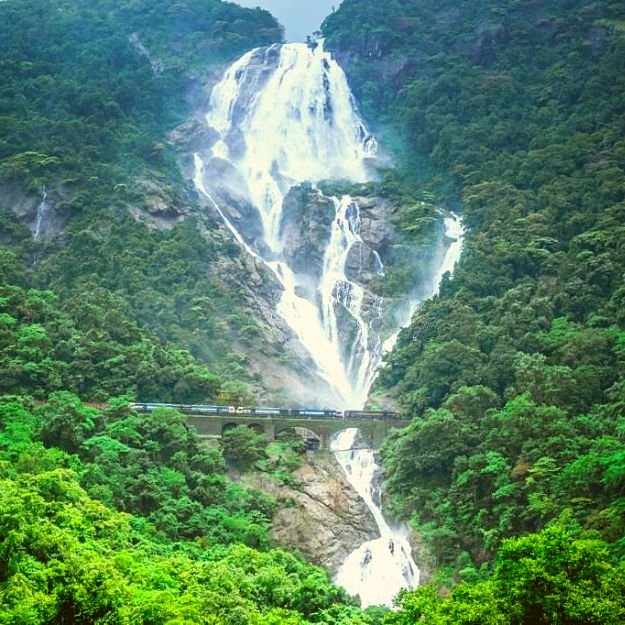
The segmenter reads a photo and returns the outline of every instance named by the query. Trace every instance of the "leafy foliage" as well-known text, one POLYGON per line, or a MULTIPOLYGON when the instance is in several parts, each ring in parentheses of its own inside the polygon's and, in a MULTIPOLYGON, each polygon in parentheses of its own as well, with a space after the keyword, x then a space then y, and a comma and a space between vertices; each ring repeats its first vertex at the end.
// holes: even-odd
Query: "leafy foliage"
MULTIPOLYGON (((249 10, 218 0, 206 0, 189 4, 165 0, 157 2, 88 2, 84 0, 27 0, 23 2, 5 2, 0 8, 0 28, 5 35, 0 43, 0 128, 0 176, 21 181, 35 188, 43 184, 56 185, 60 179, 71 188, 83 188, 91 198, 105 190, 111 202, 111 190, 147 167, 171 173, 171 156, 161 143, 164 129, 180 119, 186 107, 184 96, 189 86, 182 71, 200 67, 206 71, 211 65, 237 56, 253 46, 281 39, 277 22, 266 12, 249 10)), ((83 198, 72 198, 69 209, 77 210, 83 198)))
POLYGON ((332 585, 326 573, 282 551, 268 550, 267 526, 275 504, 264 495, 241 488, 226 477, 224 460, 217 448, 205 448, 180 414, 165 408, 143 416, 134 412, 123 398, 111 400, 104 411, 84 405, 73 395, 65 391, 52 394, 47 402, 35 404, 22 397, 5 395, 0 403, 0 587, 0 622, 9 624, 65 622, 82 623, 220 623, 279 624, 335 623, 369 625, 381 622, 361 612, 342 590, 332 585))
POLYGON ((102 288, 93 288, 71 302, 71 316, 59 309, 58 298, 53 292, 22 288, 15 286, 0 286, 0 367, 3 373, 0 383, 0 391, 10 393, 31 393, 41 399, 53 391, 68 390, 94 401, 99 401, 114 395, 128 394, 135 397, 190 403, 215 399, 219 387, 219 379, 204 367, 197 364, 188 352, 166 348, 139 328, 130 318, 125 301, 102 288))
POLYGON ((413 593, 403 592, 398 599, 402 612, 388 616, 385 621, 388 625, 406 625, 417 623, 444 625, 469 625, 479 623, 483 625, 558 625, 618 623, 625 619, 625 604, 622 597, 625 587, 625 568, 623 564, 616 566, 609 562, 607 546, 599 541, 577 538, 557 525, 539 533, 523 538, 506 540, 501 547, 493 575, 489 580, 473 584, 464 583, 457 586, 448 598, 442 599, 428 585, 413 593))
POLYGON ((58 468, 12 478, 2 475, 0 494, 0 515, 2 566, 0 570, 0 623, 17 625, 69 622, 87 624, 122 623, 231 623, 255 625, 325 623, 345 622, 351 613, 355 616, 353 623, 372 623, 367 618, 357 616, 342 590, 330 584, 327 573, 303 563, 291 555, 277 550, 264 553, 239 545, 202 550, 189 545, 161 544, 146 535, 145 528, 129 515, 112 511, 90 497, 80 488, 72 471, 58 468))
POLYGON ((0 242, 16 254, 7 283, 56 291, 65 309, 72 309, 95 289, 103 300, 105 288, 126 301, 128 316, 166 342, 171 342, 213 367, 229 381, 253 381, 245 369, 246 357, 232 349, 234 341, 261 343, 249 331, 254 321, 241 308, 241 267, 236 264, 239 249, 220 235, 207 217, 199 213, 193 187, 184 180, 170 133, 204 103, 204 81, 222 65, 253 47, 281 40, 281 29, 269 13, 215 0, 203 0, 194 3, 129 1, 92 3, 84 0, 2 2, 0 24, 6 35, 0 45, 0 242), (24 224, 34 222, 36 203, 45 190, 55 219, 50 234, 35 241, 24 224))
POLYGON ((72 467, 81 485, 91 496, 116 509, 143 517, 153 532, 164 540, 197 539, 209 545, 237 542, 264 549, 269 545, 267 530, 276 504, 261 493, 246 490, 227 479, 225 460, 217 449, 204 447, 193 428, 187 427, 184 416, 170 409, 160 409, 148 414, 137 414, 123 398, 112 400, 104 410, 83 405, 76 396, 66 391, 52 393, 47 402, 34 405, 20 396, 6 396, 0 403, 0 423, 4 431, 0 443, 0 458, 10 463, 12 474, 49 469, 45 459, 53 456, 45 453, 43 461, 36 458, 43 448, 57 450, 60 467, 72 467))
POLYGON ((221 443, 222 451, 225 459, 229 461, 234 465, 241 469, 248 469, 265 456, 265 450, 268 441, 264 434, 259 434, 252 429, 246 426, 239 426, 224 432, 221 443))

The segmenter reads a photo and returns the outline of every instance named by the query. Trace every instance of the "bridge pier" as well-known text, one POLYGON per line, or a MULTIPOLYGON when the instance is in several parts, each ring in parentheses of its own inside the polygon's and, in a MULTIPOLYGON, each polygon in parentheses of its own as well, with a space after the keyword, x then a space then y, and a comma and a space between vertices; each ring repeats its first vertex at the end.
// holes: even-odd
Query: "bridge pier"
POLYGON ((264 422, 264 432, 268 439, 268 440, 273 441, 275 440, 275 425, 272 419, 266 419, 264 422))

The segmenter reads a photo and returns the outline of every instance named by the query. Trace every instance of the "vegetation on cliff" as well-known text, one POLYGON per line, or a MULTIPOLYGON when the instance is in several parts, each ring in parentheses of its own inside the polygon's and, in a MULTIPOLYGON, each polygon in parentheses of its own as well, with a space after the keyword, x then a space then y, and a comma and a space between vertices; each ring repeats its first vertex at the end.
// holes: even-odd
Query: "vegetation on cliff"
MULTIPOLYGON (((0 43, 0 240, 24 265, 17 273, 23 286, 56 291, 61 309, 78 306, 96 290, 101 303, 108 298, 126 309, 128 317, 163 341, 170 342, 218 371, 225 383, 255 382, 245 367, 247 358, 232 346, 257 340, 258 326, 243 308, 241 287, 246 271, 238 257, 239 249, 219 233, 199 211, 194 191, 182 177, 174 144, 166 138, 205 98, 202 82, 221 65, 253 47, 281 40, 280 26, 266 11, 247 9, 217 0, 205 0, 191 4, 171 2, 85 2, 78 0, 5 2, 0 6, 0 24, 5 35, 0 43), (31 238, 36 209, 45 188, 50 209, 36 241, 31 238)), ((147 393, 143 399, 164 400, 166 395, 147 393)))
POLYGON ((281 39, 278 23, 265 11, 245 9, 219 0, 207 0, 186 4, 169 0, 124 2, 108 1, 93 3, 83 0, 29 0, 3 3, 0 12, 3 37, 0 43, 0 112, 0 175, 6 179, 16 179, 34 190, 46 183, 50 187, 62 183, 82 190, 66 209, 75 212, 92 207, 97 200, 109 207, 125 190, 116 185, 132 182, 134 175, 147 170, 171 177, 175 172, 170 151, 163 142, 164 131, 182 121, 189 104, 185 99, 192 85, 189 74, 194 71, 207 72, 218 63, 235 58, 250 48, 281 39))
MULTIPOLYGON (((398 513, 410 516, 432 545, 439 562, 469 581, 495 566, 493 580, 453 595, 479 603, 479 593, 496 591, 507 555, 504 538, 533 532, 555 523, 565 526, 581 559, 586 539, 606 541, 600 559, 617 562, 625 556, 624 525, 625 311, 625 142, 624 6, 618 1, 508 2, 397 1, 347 0, 325 23, 326 44, 342 58, 367 116, 382 123, 382 132, 396 145, 402 173, 442 202, 461 207, 468 232, 463 258, 451 282, 445 280, 439 297, 425 304, 402 334, 381 375, 378 386, 392 390, 414 422, 391 439, 383 450, 389 486, 398 513)), ((513 616, 511 622, 619 622, 623 615, 588 620, 560 615, 513 616)), ((437 620, 428 612, 429 622, 510 622, 505 620, 437 620)))
MULTIPOLYGON (((70 391, 55 391, 43 403, 25 395, 2 395, 0 408, 0 624, 82 623, 87 624, 197 623, 251 625, 327 623, 374 625, 374 618, 362 613, 343 590, 331 585, 328 574, 285 552, 269 548, 268 528, 276 503, 264 494, 243 488, 226 477, 226 463, 219 449, 206 447, 180 414, 165 408, 146 415, 136 413, 125 398, 111 398, 105 408, 85 405, 70 391)), ((21 389, 26 392, 31 382, 23 378, 21 389)), ((35 370, 40 362, 35 357, 30 364, 35 370)), ((263 449, 257 449, 256 459, 265 455, 263 449)), ((31 389, 40 392, 37 379, 31 389)))
MULTIPOLYGON (((175 411, 164 410, 141 416, 127 403, 134 398, 182 402, 215 401, 217 392, 245 378, 245 361, 231 351, 233 337, 254 336, 253 322, 235 305, 240 295, 215 276, 219 259, 236 259, 238 250, 194 220, 177 224, 194 209, 193 193, 186 189, 165 135, 187 114, 198 85, 193 78, 257 45, 281 39, 280 29, 268 13, 214 0, 186 4, 171 2, 8 2, 0 4, 3 38, 0 44, 0 187, 2 191, 0 222, 0 510, 0 624, 79 623, 369 623, 343 591, 331 585, 328 574, 284 552, 271 550, 267 531, 276 504, 271 498, 231 482, 221 450, 206 448, 175 411), (58 222, 34 241, 28 227, 44 187, 58 222), (154 216, 151 228, 129 216, 132 211, 154 216), (219 377, 197 361, 197 357, 218 367, 219 377), (79 398, 92 402, 108 400, 105 408, 83 404, 79 398)), ((266 460, 268 470, 282 469, 281 458, 266 460)))

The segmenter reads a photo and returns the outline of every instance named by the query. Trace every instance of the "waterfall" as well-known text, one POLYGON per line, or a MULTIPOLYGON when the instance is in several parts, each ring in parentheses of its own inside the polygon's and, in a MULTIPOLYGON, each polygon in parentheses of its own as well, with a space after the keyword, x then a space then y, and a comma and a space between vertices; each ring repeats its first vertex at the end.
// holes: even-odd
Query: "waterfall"
POLYGON ((247 196, 259 212, 263 224, 265 241, 273 252, 281 250, 280 228, 282 217, 282 202, 286 193, 293 185, 305 181, 317 181, 331 178, 362 182, 368 178, 364 161, 375 153, 376 144, 358 116, 344 73, 320 45, 314 52, 304 44, 289 44, 250 51, 231 66, 220 83, 214 88, 211 98, 211 108, 206 118, 208 125, 218 131, 221 138, 213 148, 213 156, 233 162, 247 184, 247 196))
MULTIPOLYGON (((352 594, 360 596, 363 607, 376 604, 382 604, 392 608, 394 598, 401 587, 411 589, 419 584, 419 570, 412 558, 410 546, 406 538, 407 527, 392 527, 386 522, 381 509, 381 493, 374 480, 379 469, 372 451, 367 449, 354 449, 358 430, 351 428, 339 433, 333 441, 331 447, 348 480, 363 499, 373 514, 380 534, 379 538, 366 542, 351 553, 337 573, 335 582, 344 587, 352 594)), ((464 227, 461 219, 453 213, 444 220, 445 236, 452 241, 446 249, 438 269, 434 274, 428 298, 437 293, 444 274, 453 270, 461 255, 464 236, 464 227)), ((393 348, 401 327, 407 325, 420 302, 414 301, 407 306, 397 331, 382 345, 382 351, 386 352, 393 348)))
MULTIPOLYGON (((353 393, 358 405, 364 404, 382 355, 382 343, 380 337, 373 332, 373 323, 382 318, 382 299, 370 293, 369 320, 365 319, 364 301, 366 293, 364 288, 348 279, 345 272, 349 253, 354 245, 363 242, 360 236, 360 213, 358 205, 347 195, 340 200, 334 199, 336 214, 331 230, 331 237, 326 249, 322 277, 320 282, 321 306, 323 326, 326 334, 334 344, 340 345, 337 311, 347 313, 356 326, 356 334, 350 352, 346 367, 348 376, 352 383, 353 393)), ((378 255, 379 273, 384 270, 378 255)))
MULTIPOLYGON (((283 290, 277 310, 309 353, 317 374, 332 390, 334 407, 362 408, 384 353, 394 345, 397 335, 381 337, 384 301, 358 282, 354 264, 363 268, 360 206, 348 195, 331 198, 334 211, 319 277, 298 274, 286 259, 284 233, 284 198, 293 186, 308 181, 321 197, 315 183, 328 179, 361 182, 369 180, 368 162, 375 157, 378 145, 359 116, 342 70, 320 44, 314 50, 303 44, 287 44, 252 50, 231 65, 213 90, 206 122, 218 135, 211 148, 195 155, 195 186, 208 201, 243 250, 273 273, 283 290), (253 207, 262 231, 262 241, 245 232, 217 201, 224 196, 253 207)), ((412 588, 418 584, 419 571, 410 554, 405 528, 391 527, 382 514, 380 493, 373 480, 378 468, 371 450, 352 451, 357 430, 351 429, 340 433, 331 445, 348 478, 370 508, 378 526, 380 537, 361 546, 348 557, 335 580, 353 594, 359 594, 364 605, 389 604, 401 587, 412 588)), ((462 222, 453 215, 445 219, 446 235, 452 240, 432 280, 430 296, 437 291, 444 272, 453 269, 462 247, 462 222)), ((406 325, 420 301, 408 302, 396 326, 406 325)), ((384 276, 384 265, 374 250, 369 271, 384 276)))
POLYGON ((47 193, 46 188, 44 185, 42 188, 42 198, 37 208, 35 221, 33 235, 34 240, 38 240, 42 232, 42 226, 44 225, 46 217, 49 211, 49 206, 47 203, 47 193))
POLYGON ((375 476, 379 469, 371 450, 353 450, 358 430, 351 428, 338 434, 332 444, 333 451, 351 483, 370 509, 375 519, 380 534, 379 538, 366 542, 348 556, 336 575, 335 582, 344 587, 353 595, 360 595, 363 607, 378 604, 392 606, 393 600, 400 588, 412 589, 417 586, 419 581, 419 570, 411 555, 411 549, 406 537, 405 527, 393 528, 386 522, 381 509, 381 493, 375 485, 375 476))
POLYGON ((462 219, 453 213, 444 219, 445 237, 452 242, 446 249, 442 259, 432 278, 429 290, 425 292, 423 298, 410 301, 403 307, 403 314, 397 317, 396 330, 383 344, 383 353, 391 351, 396 343, 401 329, 409 325, 411 319, 416 310, 423 301, 437 294, 439 290, 444 274, 453 271, 462 253, 465 231, 462 219))
POLYGON ((301 279, 284 259, 282 233, 284 197, 293 186, 306 181, 315 182, 331 178, 355 182, 368 180, 367 161, 376 155, 377 145, 358 114, 343 71, 320 44, 314 51, 304 44, 287 44, 252 50, 233 64, 213 90, 206 122, 220 135, 207 156, 195 155, 195 182, 198 189, 215 207, 238 242, 257 258, 261 256, 223 213, 210 193, 210 167, 225 161, 233 166, 238 176, 231 194, 244 197, 256 210, 262 224, 263 241, 269 253, 263 260, 284 288, 278 311, 310 354, 319 375, 334 392, 334 402, 346 407, 362 407, 381 357, 381 339, 373 331, 374 322, 381 317, 381 300, 346 276, 345 267, 351 247, 361 241, 359 233, 359 208, 350 197, 334 198, 335 212, 330 243, 325 252, 323 272, 314 298, 300 295, 301 279), (353 325, 355 336, 352 348, 342 348, 339 329, 347 323, 353 325), (339 319, 343 313, 349 316, 347 321, 339 319))

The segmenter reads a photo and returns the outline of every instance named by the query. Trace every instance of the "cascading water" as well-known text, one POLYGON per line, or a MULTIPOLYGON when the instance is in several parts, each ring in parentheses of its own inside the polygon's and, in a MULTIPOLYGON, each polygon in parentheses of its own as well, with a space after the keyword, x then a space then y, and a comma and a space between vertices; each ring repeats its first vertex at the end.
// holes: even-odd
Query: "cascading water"
POLYGON ((353 450, 358 431, 352 428, 342 432, 333 440, 332 447, 336 458, 343 468, 350 481, 372 512, 378 526, 380 537, 365 543, 350 554, 338 572, 334 581, 347 589, 351 594, 360 595, 363 607, 375 604, 391 606, 395 596, 401 588, 413 588, 419 583, 419 569, 412 558, 410 546, 405 536, 404 528, 392 528, 386 521, 382 513, 380 490, 374 486, 374 477, 379 470, 372 450, 353 450))
POLYGON ((385 340, 383 344, 383 353, 391 352, 396 343, 401 329, 409 324, 413 314, 422 302, 438 293, 443 277, 447 272, 452 273, 462 253, 465 232, 462 220, 458 215, 452 213, 444 219, 445 235, 450 242, 437 269, 432 278, 429 291, 424 292, 422 298, 410 301, 404 306, 403 315, 399 316, 396 323, 397 331, 385 340))
POLYGON ((46 216, 49 210, 49 206, 47 203, 47 193, 46 188, 44 185, 42 188, 42 199, 40 203, 37 208, 36 216, 33 234, 33 239, 38 240, 42 232, 42 228, 45 223, 46 216))
MULTIPOLYGON (((391 527, 385 520, 382 512, 380 491, 375 485, 375 477, 379 469, 372 450, 355 448, 358 430, 347 429, 337 435, 332 442, 332 450, 350 482, 361 496, 371 511, 378 526, 380 537, 363 544, 350 554, 336 575, 335 582, 343 586, 352 594, 360 596, 363 607, 376 604, 382 604, 392 608, 394 598, 401 587, 411 589, 419 584, 419 570, 412 558, 410 546, 406 538, 406 527, 391 527)), ((438 292, 444 274, 453 270, 460 257, 463 243, 464 229, 460 218, 453 214, 445 219, 445 234, 452 241, 446 250, 438 270, 434 276, 430 297, 438 292)), ((392 349, 397 339, 399 331, 385 341, 382 352, 392 349)), ((408 323, 419 302, 413 302, 407 307, 404 325, 408 323)))
POLYGON ((372 320, 364 318, 363 301, 373 302, 371 318, 380 308, 375 296, 345 276, 345 264, 351 246, 360 239, 358 228, 358 207, 348 196, 336 201, 336 212, 330 243, 326 249, 323 274, 318 285, 320 306, 315 298, 307 299, 299 294, 300 280, 282 256, 284 242, 281 235, 284 197, 294 185, 307 181, 314 182, 330 178, 355 182, 368 180, 367 161, 376 154, 377 144, 358 115, 344 73, 320 44, 314 50, 304 44, 288 44, 253 50, 234 63, 215 87, 211 96, 211 108, 206 118, 208 125, 219 133, 219 138, 211 149, 207 163, 196 153, 196 186, 217 208, 236 238, 246 249, 251 247, 218 207, 207 188, 205 171, 211 160, 229 162, 237 171, 247 199, 257 210, 262 223, 264 242, 271 253, 265 262, 283 286, 284 293, 277 309, 313 358, 319 374, 338 395, 338 401, 346 407, 362 406, 381 354, 380 339, 370 331, 372 320), (350 317, 357 331, 353 349, 345 350, 341 348, 336 312, 339 308, 350 317))
MULTIPOLYGON (((369 320, 364 319, 365 289, 357 283, 350 281, 346 275, 346 267, 349 253, 355 244, 363 243, 360 233, 360 213, 358 205, 347 195, 340 200, 335 198, 336 215, 331 230, 331 237, 326 249, 323 271, 319 289, 321 296, 321 307, 323 326, 326 334, 334 344, 340 345, 337 311, 346 313, 355 324, 356 334, 350 352, 346 367, 348 376, 352 383, 353 393, 360 405, 365 401, 381 358, 382 350, 382 343, 379 336, 372 331, 372 323, 382 316, 381 309, 382 299, 370 293, 369 320)), ((377 255, 379 273, 383 272, 383 265, 377 255)))
POLYGON ((344 73, 320 44, 315 51, 304 44, 288 44, 253 50, 245 55, 231 67, 213 91, 211 98, 211 109, 206 118, 209 125, 220 133, 221 139, 213 148, 213 155, 233 162, 246 181, 249 200, 259 211, 263 224, 265 241, 275 253, 281 250, 280 229, 284 196, 293 185, 305 181, 316 181, 330 178, 363 181, 368 179, 364 160, 375 154, 376 144, 357 114, 344 73))
MULTIPOLYGON (((333 198, 335 212, 314 296, 304 294, 311 278, 299 276, 285 259, 283 234, 284 198, 291 188, 299 183, 335 179, 357 182, 369 179, 367 161, 376 155, 377 146, 358 114, 343 71, 321 47, 311 48, 303 44, 288 44, 253 50, 234 63, 213 90, 207 124, 218 133, 218 139, 207 153, 195 155, 195 185, 220 215, 229 230, 246 252, 270 269, 284 289, 277 309, 310 354, 319 375, 335 391, 337 402, 354 409, 363 406, 384 351, 393 346, 396 335, 382 341, 380 332, 384 301, 357 282, 348 269, 350 254, 362 252, 360 207, 351 197, 333 198), (260 247, 239 230, 214 199, 215 178, 231 197, 243 197, 257 210, 264 238, 260 247), (233 182, 221 179, 224 162, 237 173, 233 182)), ((364 605, 379 603, 390 605, 399 588, 416 586, 420 574, 411 557, 404 528, 392 528, 383 518, 379 494, 373 486, 377 468, 372 451, 340 451, 353 448, 357 430, 346 430, 334 441, 333 448, 349 479, 371 509, 379 527, 380 537, 361 546, 347 558, 335 581, 361 597, 364 605)), ((432 284, 434 294, 444 272, 453 268, 461 248, 462 224, 456 217, 445 219, 446 233, 457 240, 449 247, 432 284)), ((382 277, 384 269, 378 253, 373 252, 375 270, 382 277)), ((407 315, 411 315, 418 302, 406 306, 407 315)))

